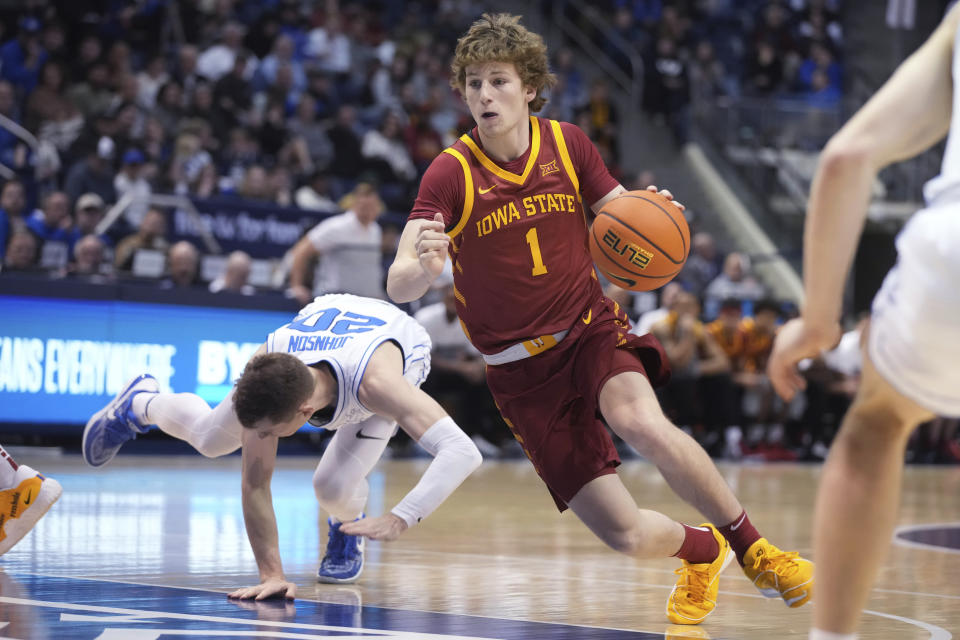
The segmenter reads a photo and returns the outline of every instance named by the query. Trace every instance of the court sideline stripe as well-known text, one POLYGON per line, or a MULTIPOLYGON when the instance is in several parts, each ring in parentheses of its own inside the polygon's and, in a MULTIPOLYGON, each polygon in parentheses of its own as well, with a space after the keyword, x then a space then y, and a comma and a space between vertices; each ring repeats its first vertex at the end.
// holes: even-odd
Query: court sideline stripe
MULTIPOLYGON (((373 605, 360 605, 384 609, 430 613, 541 624, 559 624, 563 626, 640 633, 649 633, 658 634, 662 632, 639 629, 628 629, 613 627, 544 622, 540 620, 531 620, 520 618, 495 618, 489 615, 462 613, 424 609, 406 609, 373 605)), ((122 580, 33 573, 16 572, 17 574, 56 578, 106 582, 163 588, 171 588, 222 594, 227 592, 210 589, 136 582, 122 580)), ((895 620, 924 629, 931 634, 929 640, 950 640, 954 637, 950 632, 938 626, 911 618, 864 609, 864 613, 895 620)), ((604 579, 595 579, 599 581, 665 589, 669 586, 604 579)), ((768 600, 765 596, 758 594, 747 594, 735 592, 720 591, 720 594, 768 600)), ((306 598, 298 598, 305 601, 329 604, 340 604, 306 598)), ((262 621, 266 625, 275 626, 279 623, 262 621)), ((875 590, 900 593, 914 593, 891 590, 875 590)), ((183 616, 190 617, 190 614, 169 614, 173 616, 183 616)), ((16 600, 0 596, 0 601, 16 600)), ((375 633, 388 633, 381 630, 369 630, 375 633)), ((203 617, 201 618, 214 620, 214 617, 203 617)), ((489 638, 473 639, 474 640, 490 640, 489 638)), ((956 598, 956 596, 940 596, 948 598, 956 598)), ((920 593, 916 595, 938 595, 920 593)), ((294 622, 290 626, 300 626, 294 622)), ((408 634, 414 632, 395 632, 408 634)), ((304 625, 309 629, 313 625, 304 625)), ((462 640, 471 640, 468 636, 462 640)), ((386 563, 370 563, 388 565, 386 563)), ((357 631, 364 631, 358 627, 357 631)))

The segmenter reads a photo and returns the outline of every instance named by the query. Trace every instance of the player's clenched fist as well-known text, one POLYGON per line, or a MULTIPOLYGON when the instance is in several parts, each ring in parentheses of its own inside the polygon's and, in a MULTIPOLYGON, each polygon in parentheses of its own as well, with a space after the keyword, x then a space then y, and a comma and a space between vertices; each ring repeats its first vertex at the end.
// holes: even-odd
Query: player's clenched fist
POLYGON ((449 238, 445 233, 445 227, 442 214, 436 213, 433 220, 425 222, 420 228, 415 245, 416 250, 421 266, 428 277, 432 280, 439 276, 442 271, 448 250, 449 238))

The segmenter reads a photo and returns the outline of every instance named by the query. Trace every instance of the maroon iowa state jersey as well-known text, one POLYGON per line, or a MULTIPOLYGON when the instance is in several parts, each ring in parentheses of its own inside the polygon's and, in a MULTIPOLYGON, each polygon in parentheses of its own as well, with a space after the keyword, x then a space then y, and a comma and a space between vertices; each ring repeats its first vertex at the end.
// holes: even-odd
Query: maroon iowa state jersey
MULTIPOLYGON (((432 218, 435 212, 442 212, 451 241, 450 252, 459 317, 471 342, 483 353, 496 353, 511 345, 568 329, 602 294, 587 246, 587 227, 579 177, 560 123, 531 117, 531 138, 527 156, 502 166, 490 159, 479 146, 476 132, 463 136, 436 158, 425 176, 411 218, 432 218)), ((578 129, 572 128, 579 136, 576 158, 587 157, 592 180, 588 193, 594 202, 617 186, 591 144, 578 129)))

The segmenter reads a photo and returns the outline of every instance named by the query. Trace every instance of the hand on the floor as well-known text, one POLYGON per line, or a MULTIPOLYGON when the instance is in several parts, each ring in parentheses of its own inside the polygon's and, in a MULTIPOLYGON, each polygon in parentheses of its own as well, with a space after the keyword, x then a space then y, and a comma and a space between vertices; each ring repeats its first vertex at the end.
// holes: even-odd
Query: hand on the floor
POLYGON ((291 600, 295 598, 296 586, 294 583, 281 579, 270 579, 256 586, 242 588, 228 594, 228 598, 264 600, 270 598, 279 598, 284 597, 291 600))
POLYGON ((366 518, 352 522, 342 524, 340 531, 346 534, 364 536, 371 539, 388 541, 396 539, 408 528, 404 520, 390 513, 378 517, 366 518))

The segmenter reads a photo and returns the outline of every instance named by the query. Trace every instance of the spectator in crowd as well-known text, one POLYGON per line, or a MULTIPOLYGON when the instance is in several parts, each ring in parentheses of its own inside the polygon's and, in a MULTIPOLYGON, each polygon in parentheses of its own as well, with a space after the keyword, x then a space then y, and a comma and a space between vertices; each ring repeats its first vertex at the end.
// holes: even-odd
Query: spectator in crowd
POLYGON ((144 165, 146 158, 139 149, 131 148, 123 154, 121 168, 114 180, 114 185, 118 201, 129 194, 134 200, 129 204, 124 213, 124 217, 131 228, 137 228, 150 205, 149 200, 152 194, 152 188, 149 182, 144 176, 144 165))
POLYGON ((239 68, 243 77, 249 80, 256 68, 256 60, 242 51, 243 38, 246 32, 245 26, 236 22, 229 22, 223 27, 222 41, 206 49, 199 57, 197 63, 197 72, 201 75, 212 81, 216 82, 233 70, 237 70, 236 60, 239 56, 244 59, 244 64, 239 68))
POLYGON ((167 136, 173 135, 177 130, 184 113, 182 87, 174 80, 167 80, 159 89, 156 99, 156 103, 151 112, 152 116, 160 122, 167 136))
POLYGON ((63 63, 55 60, 47 60, 42 69, 39 84, 30 95, 26 104, 27 119, 25 123, 27 129, 35 133, 39 138, 50 142, 61 152, 66 151, 77 138, 84 123, 83 117, 79 110, 67 97, 63 63))
POLYGON ((11 235, 7 244, 3 265, 3 271, 32 271, 38 269, 38 251, 39 243, 36 237, 29 231, 24 228, 17 228, 11 235))
POLYGON ((112 164, 115 151, 115 143, 110 137, 101 137, 98 141, 95 149, 73 165, 68 172, 65 180, 64 189, 72 202, 76 202, 80 195, 90 192, 95 193, 101 197, 104 202, 112 203, 116 201, 116 192, 114 186, 114 174, 112 164))
POLYGON ((94 193, 86 193, 77 199, 74 209, 74 224, 69 233, 71 245, 70 249, 71 255, 75 254, 76 244, 81 238, 90 235, 94 235, 103 243, 105 255, 113 253, 107 250, 112 244, 107 234, 96 234, 96 228, 104 217, 104 203, 101 197, 94 193))
POLYGON ((68 264, 67 275, 74 277, 82 277, 93 282, 106 282, 109 278, 112 268, 106 257, 106 248, 102 240, 97 235, 85 235, 77 241, 74 249, 72 261, 68 264))
POLYGON ((733 252, 726 256, 722 273, 712 280, 705 290, 706 308, 706 315, 708 319, 714 318, 721 302, 727 298, 734 298, 744 301, 755 301, 761 299, 766 293, 762 284, 751 274, 747 257, 743 253, 733 252))
POLYGON ((385 208, 375 188, 371 183, 361 182, 344 200, 345 213, 328 218, 309 231, 293 248, 289 294, 303 304, 322 294, 340 292, 380 298, 384 298, 382 265, 380 256, 382 230, 376 221, 385 208), (312 290, 308 285, 310 278, 310 268, 316 258, 321 258, 315 273, 312 290))
POLYGON ((87 78, 89 69, 101 59, 103 52, 101 39, 93 34, 88 34, 83 36, 77 49, 76 55, 75 59, 71 62, 70 76, 74 78, 87 78))
POLYGON ((717 99, 728 94, 725 66, 716 56, 713 44, 708 40, 701 40, 696 47, 695 53, 689 67, 689 73, 691 100, 694 104, 713 105, 717 99))
POLYGON ((673 281, 664 286, 660 291, 660 306, 641 315, 630 331, 636 335, 643 335, 650 332, 653 326, 659 322, 667 318, 671 311, 674 310, 677 299, 680 293, 684 291, 683 286, 677 282, 673 281))
POLYGON ((167 224, 165 214, 157 208, 151 208, 145 214, 137 231, 121 240, 116 247, 115 256, 115 264, 117 269, 123 271, 130 271, 132 267, 135 253, 139 250, 144 249, 165 252, 169 246, 165 237, 167 224))
POLYGON ((295 43, 289 35, 281 34, 275 40, 271 53, 262 60, 258 68, 258 72, 260 88, 266 88, 274 86, 277 82, 279 70, 283 68, 288 68, 291 76, 293 90, 299 93, 305 90, 307 85, 306 74, 302 63, 294 57, 295 51, 295 43))
POLYGON ((0 46, 0 76, 11 83, 24 95, 30 94, 38 82, 40 69, 47 59, 47 53, 43 48, 40 37, 41 25, 38 19, 32 16, 25 16, 20 19, 17 37, 0 46))
POLYGON ((197 46, 186 43, 178 46, 177 59, 173 76, 183 89, 184 106, 192 103, 195 89, 200 84, 211 85, 209 79, 202 77, 197 68, 199 52, 197 46))
POLYGON ((707 287, 720 273, 720 260, 714 238, 709 232, 701 231, 694 234, 691 243, 691 252, 679 275, 678 279, 688 291, 699 297, 704 295, 707 287))
POLYGON ((762 97, 771 96, 781 91, 784 77, 784 62, 772 43, 766 40, 762 40, 756 44, 749 56, 745 67, 744 92, 747 95, 762 97))
POLYGON ((252 296, 255 292, 255 288, 248 282, 252 266, 252 259, 248 253, 241 251, 233 251, 228 257, 224 264, 224 268, 221 274, 212 281, 209 286, 209 292, 214 293, 226 292, 252 296))
POLYGON ((802 435, 808 459, 821 461, 825 459, 831 442, 859 387, 862 367, 861 339, 870 317, 864 314, 852 328, 844 333, 837 346, 802 366, 802 372, 807 384, 803 394, 807 405, 801 420, 804 431, 802 435))
POLYGON ((280 165, 273 168, 267 177, 268 193, 273 203, 281 207, 289 207, 293 206, 293 180, 290 171, 284 165, 280 165))
POLYGON ((66 267, 71 242, 70 231, 72 224, 70 213, 70 204, 65 192, 55 191, 47 195, 44 199, 41 207, 26 219, 26 226, 37 238, 40 243, 41 249, 40 265, 44 268, 54 270, 62 269, 66 267))
POLYGON ((190 288, 197 284, 199 269, 200 254, 196 247, 188 241, 179 241, 172 245, 167 252, 167 269, 168 277, 161 281, 160 286, 165 289, 184 288, 190 288))
POLYGON ((161 55, 153 55, 142 72, 136 75, 138 88, 137 95, 137 102, 144 108, 149 110, 154 108, 157 102, 157 97, 160 90, 171 78, 168 72, 165 58, 161 55))
MULTIPOLYGON (((0 162, 9 167, 17 169, 22 168, 26 160, 26 147, 19 138, 6 128, 0 127, 0 162)), ((20 110, 17 102, 13 85, 5 80, 0 80, 0 114, 17 124, 21 124, 20 110)))
POLYGON ((686 60, 678 49, 676 42, 667 36, 658 38, 654 52, 648 56, 645 73, 644 105, 646 110, 659 119, 663 119, 670 128, 676 142, 681 145, 687 141, 690 96, 689 77, 686 60))
POLYGON ((170 163, 169 178, 175 193, 183 195, 191 195, 203 198, 209 197, 213 193, 217 183, 216 169, 211 155, 203 146, 201 138, 198 132, 190 130, 184 130, 177 136, 172 159, 170 163))
POLYGON ((342 105, 338 110, 334 125, 327 131, 333 145, 335 161, 329 170, 334 174, 344 178, 352 178, 359 174, 363 167, 363 158, 360 150, 362 145, 358 129, 356 108, 351 105, 342 105))
POLYGON ((253 165, 247 169, 244 173, 243 179, 238 188, 238 195, 249 200, 267 201, 271 199, 270 186, 268 180, 268 174, 265 168, 260 165, 253 165))
POLYGON ((215 110, 218 119, 223 122, 223 127, 227 129, 233 128, 247 123, 248 117, 247 113, 252 105, 252 89, 247 73, 249 55, 242 52, 233 57, 233 65, 228 73, 219 78, 215 83, 213 93, 215 110))
POLYGON ((316 169, 311 175, 307 183, 296 190, 294 197, 295 205, 300 208, 327 213, 333 213, 339 211, 339 207, 336 202, 329 197, 329 184, 325 172, 316 169))
POLYGON ((665 412, 673 416, 676 424, 687 427, 695 438, 710 452, 715 453, 721 443, 722 431, 730 422, 730 363, 723 351, 699 320, 700 307, 696 298, 688 292, 681 291, 676 294, 672 309, 666 317, 653 325, 651 332, 663 345, 672 369, 671 381, 660 392, 665 412))
POLYGON ((350 72, 352 61, 351 39, 344 33, 341 17, 336 13, 331 13, 324 24, 313 29, 308 35, 308 41, 306 47, 306 55, 316 62, 320 69, 338 76, 342 77, 350 72))
POLYGON ((80 111, 86 120, 90 121, 95 115, 106 112, 110 107, 115 97, 110 80, 110 75, 107 65, 100 61, 96 61, 87 69, 85 82, 74 85, 68 93, 69 99, 80 111))
POLYGON ((24 215, 26 207, 26 197, 23 185, 19 180, 8 180, 0 191, 0 250, 4 251, 14 231, 25 227, 24 215))
POLYGON ((814 90, 814 72, 821 71, 826 75, 827 85, 838 92, 842 87, 842 70, 829 48, 821 42, 812 42, 809 48, 809 55, 801 64, 797 72, 797 81, 798 89, 802 92, 814 90))
POLYGON ((334 151, 333 144, 327 134, 326 126, 317 119, 317 101, 309 94, 304 94, 300 99, 296 109, 296 117, 290 121, 288 127, 291 134, 303 144, 313 169, 323 170, 330 166, 334 158, 334 151))
POLYGON ((410 182, 416 177, 417 172, 407 148, 402 138, 402 132, 399 117, 394 113, 390 112, 385 115, 379 128, 369 130, 364 136, 362 141, 361 152, 367 162, 368 169, 376 171, 381 181, 386 182, 410 182))

